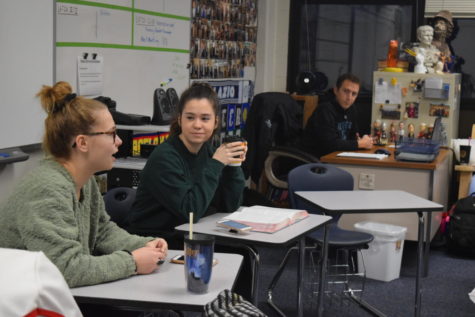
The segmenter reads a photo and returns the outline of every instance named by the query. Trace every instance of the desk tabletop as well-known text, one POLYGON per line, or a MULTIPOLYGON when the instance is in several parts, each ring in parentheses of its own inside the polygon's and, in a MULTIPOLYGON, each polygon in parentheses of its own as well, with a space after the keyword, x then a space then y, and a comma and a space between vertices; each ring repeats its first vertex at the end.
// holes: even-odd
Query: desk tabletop
POLYGON ((455 165, 455 170, 461 172, 471 172, 469 173, 475 172, 475 166, 473 165, 455 165))
POLYGON ((359 150, 358 153, 374 153, 379 148, 385 148, 392 154, 386 158, 381 160, 349 157, 339 157, 336 155, 342 152, 333 152, 320 158, 321 162, 337 164, 356 165, 376 166, 398 168, 420 169, 429 170, 435 170, 448 156, 448 149, 440 149, 439 154, 434 161, 429 163, 423 162, 397 161, 394 154, 396 148, 392 147, 387 147, 375 146, 370 150, 359 150))
MULTIPOLYGON (((193 225, 193 231, 198 233, 209 234, 220 238, 220 240, 234 241, 234 242, 238 241, 243 243, 248 242, 254 245, 279 246, 286 245, 297 240, 302 236, 312 231, 331 220, 331 216, 315 215, 311 214, 306 218, 300 221, 273 233, 252 232, 245 234, 238 234, 229 232, 228 230, 217 226, 216 222, 220 220, 228 214, 226 213, 218 213, 206 217, 199 220, 199 222, 193 225)), ((174 228, 179 231, 188 231, 190 225, 184 224, 174 228)))
POLYGON ((419 197, 407 192, 396 190, 375 190, 373 191, 297 191, 296 194, 311 203, 329 212, 358 213, 382 213, 405 212, 430 212, 443 210, 444 206, 439 204, 419 197))
POLYGON ((168 262, 174 255, 183 254, 183 251, 169 250, 167 261, 154 273, 147 275, 138 275, 112 282, 89 286, 74 288, 70 290, 78 303, 88 303, 105 304, 115 306, 125 306, 143 309, 169 309, 202 311, 205 304, 214 299, 223 289, 232 289, 236 277, 240 269, 243 257, 237 254, 215 253, 214 257, 219 262, 213 268, 209 289, 206 294, 196 294, 187 292, 183 265, 168 262))

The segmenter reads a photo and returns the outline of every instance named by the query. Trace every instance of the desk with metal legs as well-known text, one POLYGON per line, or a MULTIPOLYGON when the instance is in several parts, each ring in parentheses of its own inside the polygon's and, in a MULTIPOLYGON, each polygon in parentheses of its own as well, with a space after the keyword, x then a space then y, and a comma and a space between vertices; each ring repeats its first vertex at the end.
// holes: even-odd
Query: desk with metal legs
MULTIPOLYGON (((393 190, 376 190, 372 191, 320 191, 296 192, 297 196, 316 206, 329 215, 337 213, 379 213, 414 212, 418 214, 418 242, 415 293, 414 316, 419 317, 421 313, 421 301, 420 278, 423 265, 424 221, 423 212, 430 212, 441 211, 444 207, 441 205, 406 192, 393 190)), ((364 301, 360 300, 359 304, 377 315, 385 316, 364 301)), ((323 248, 328 248, 325 244, 323 248)))
POLYGON ((232 288, 241 266, 243 259, 242 255, 225 253, 215 253, 214 257, 219 262, 213 268, 211 280, 209 286, 208 292, 204 294, 196 294, 188 292, 185 281, 184 266, 180 264, 174 264, 169 261, 174 255, 183 254, 183 250, 169 250, 167 259, 156 272, 148 275, 138 275, 128 278, 107 283, 90 286, 79 287, 70 289, 77 303, 90 303, 107 305, 117 307, 151 312, 164 309, 203 312, 204 305, 217 297, 222 290, 232 288))
MULTIPOLYGON (((331 220, 331 217, 320 215, 312 215, 290 226, 273 233, 250 232, 249 234, 239 234, 231 233, 227 230, 216 225, 216 222, 220 220, 228 214, 223 213, 219 213, 201 219, 193 227, 194 232, 207 234, 215 236, 216 243, 227 244, 237 244, 245 246, 252 251, 250 253, 253 258, 253 284, 252 295, 254 304, 257 305, 258 301, 257 294, 259 281, 258 277, 259 265, 259 256, 257 252, 253 247, 256 246, 279 247, 287 246, 297 243, 299 250, 298 285, 297 303, 298 307, 298 317, 303 316, 302 290, 303 288, 303 277, 305 254, 305 238, 306 234, 315 230, 331 220)), ((190 225, 184 224, 174 228, 180 231, 188 231, 190 225)), ((270 305, 276 309, 279 314, 284 315, 272 302, 270 298, 270 305)), ((322 284, 322 290, 320 294, 324 293, 322 284)))

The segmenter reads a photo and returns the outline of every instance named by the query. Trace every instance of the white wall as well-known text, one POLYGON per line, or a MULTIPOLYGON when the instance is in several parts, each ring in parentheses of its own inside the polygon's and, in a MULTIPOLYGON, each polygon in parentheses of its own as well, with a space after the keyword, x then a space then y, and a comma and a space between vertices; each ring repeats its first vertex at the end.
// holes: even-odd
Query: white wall
POLYGON ((255 94, 262 92, 275 91, 286 92, 287 68, 288 38, 290 7, 290 0, 281 0, 277 1, 271 0, 258 0, 258 24, 257 45, 256 68, 256 75, 255 94))
MULTIPOLYGON (((256 80, 255 93, 270 91, 279 91, 284 92, 286 88, 287 64, 288 33, 290 6, 290 0, 258 0, 258 27, 256 71, 256 80)), ((29 153, 30 157, 27 161, 3 165, 0 165, 0 204, 10 194, 15 184, 38 163, 43 156, 42 150, 35 150, 29 153)))

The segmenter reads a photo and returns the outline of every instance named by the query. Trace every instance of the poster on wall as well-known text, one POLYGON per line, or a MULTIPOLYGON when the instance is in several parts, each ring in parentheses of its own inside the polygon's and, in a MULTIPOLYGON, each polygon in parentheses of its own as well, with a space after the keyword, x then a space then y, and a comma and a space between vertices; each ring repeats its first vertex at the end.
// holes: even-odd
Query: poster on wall
POLYGON ((216 0, 212 1, 192 0, 192 12, 191 35, 190 51, 191 79, 197 79, 244 78, 244 67, 255 67, 256 59, 257 19, 257 0, 216 0))

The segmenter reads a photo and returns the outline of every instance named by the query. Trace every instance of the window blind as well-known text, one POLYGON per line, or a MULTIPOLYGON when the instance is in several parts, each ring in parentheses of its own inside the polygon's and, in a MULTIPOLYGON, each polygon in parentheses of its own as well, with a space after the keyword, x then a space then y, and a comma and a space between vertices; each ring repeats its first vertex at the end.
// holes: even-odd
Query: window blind
POLYGON ((451 12, 454 18, 475 18, 475 0, 426 0, 425 11, 425 17, 428 18, 435 16, 435 14, 441 10, 447 10, 451 12))

